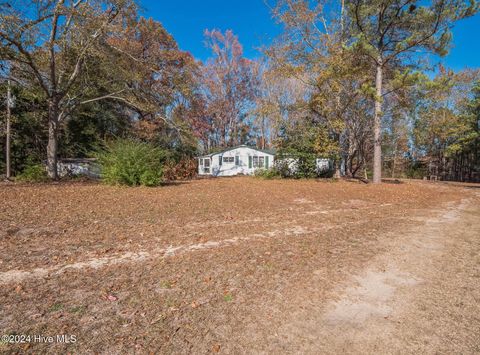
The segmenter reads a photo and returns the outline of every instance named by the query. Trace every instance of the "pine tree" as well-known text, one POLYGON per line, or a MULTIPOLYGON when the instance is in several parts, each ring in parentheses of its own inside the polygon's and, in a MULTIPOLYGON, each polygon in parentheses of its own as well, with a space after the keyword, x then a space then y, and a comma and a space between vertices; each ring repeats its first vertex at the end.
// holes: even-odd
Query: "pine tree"
POLYGON ((384 89, 384 71, 389 65, 403 63, 419 64, 421 58, 415 52, 421 49, 439 55, 445 55, 448 51, 448 47, 452 36, 450 30, 454 22, 463 18, 474 15, 478 10, 478 4, 472 0, 435 0, 428 2, 413 0, 355 0, 348 2, 348 14, 352 22, 352 29, 354 46, 365 56, 369 59, 375 68, 374 150, 374 169, 373 183, 381 183, 381 135, 382 101, 385 94, 384 89))

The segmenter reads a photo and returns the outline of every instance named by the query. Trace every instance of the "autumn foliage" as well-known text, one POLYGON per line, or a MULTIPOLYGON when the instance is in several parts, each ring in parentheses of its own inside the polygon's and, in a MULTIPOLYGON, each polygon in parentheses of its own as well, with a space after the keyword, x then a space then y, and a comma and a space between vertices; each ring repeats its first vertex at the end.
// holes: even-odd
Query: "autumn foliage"
MULTIPOLYGON (((204 31, 205 44, 212 54, 202 62, 180 47, 161 22, 141 15, 134 0, 54 1, 27 1, 0 3, 0 75, 14 84, 0 83, 1 93, 10 88, 16 100, 10 132, 11 170, 16 176, 29 167, 46 164, 49 177, 56 179, 58 158, 89 157, 99 148, 119 139, 139 142, 166 152, 165 175, 170 180, 195 177, 195 156, 242 144, 277 149, 279 154, 325 158, 330 160, 336 176, 372 178, 379 183, 382 171, 389 176, 436 176, 442 179, 480 180, 478 149, 478 92, 479 72, 474 70, 454 72, 440 65, 435 79, 425 73, 431 69, 415 51, 421 49, 433 55, 445 55, 452 40, 450 31, 455 22, 475 14, 479 7, 467 0, 448 0, 429 3, 376 0, 372 2, 357 1, 335 2, 329 1, 277 0, 272 8, 272 16, 282 26, 280 34, 263 48, 256 59, 247 58, 239 38, 232 30, 208 29, 204 31)), ((6 151, 6 139, 1 139, 0 147, 6 151)), ((0 110, 6 109, 4 100, 0 100, 0 110)), ((2 154, 0 165, 7 164, 2 154)))

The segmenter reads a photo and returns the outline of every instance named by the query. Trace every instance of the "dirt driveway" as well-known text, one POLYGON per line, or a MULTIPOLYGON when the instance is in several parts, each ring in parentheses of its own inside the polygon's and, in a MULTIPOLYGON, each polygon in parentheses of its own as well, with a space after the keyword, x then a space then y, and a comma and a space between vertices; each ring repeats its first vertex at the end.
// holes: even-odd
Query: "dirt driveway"
POLYGON ((250 178, 233 178, 190 182, 158 188, 113 188, 94 184, 22 185, 0 185, 0 247, 0 330, 21 344, 0 343, 1 352, 83 352, 239 353, 480 353, 480 187, 473 185, 409 182, 376 186, 350 182, 306 181, 267 181, 250 178))

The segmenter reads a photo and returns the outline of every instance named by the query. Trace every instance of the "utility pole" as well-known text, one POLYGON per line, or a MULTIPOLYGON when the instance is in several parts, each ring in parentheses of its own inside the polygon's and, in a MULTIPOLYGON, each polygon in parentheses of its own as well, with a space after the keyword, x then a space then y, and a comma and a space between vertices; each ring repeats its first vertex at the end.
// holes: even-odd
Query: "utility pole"
POLYGON ((11 153, 11 106, 12 102, 11 95, 10 80, 8 80, 7 83, 7 100, 6 105, 7 109, 6 126, 6 179, 10 181, 11 175, 11 161, 10 159, 11 153))

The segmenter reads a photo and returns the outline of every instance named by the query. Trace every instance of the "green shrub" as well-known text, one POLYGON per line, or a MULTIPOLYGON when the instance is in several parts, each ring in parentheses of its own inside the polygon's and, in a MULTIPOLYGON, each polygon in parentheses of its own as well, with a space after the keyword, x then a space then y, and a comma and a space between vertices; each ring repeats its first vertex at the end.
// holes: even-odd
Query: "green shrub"
POLYGON ((121 185, 136 186, 140 185, 149 186, 158 186, 162 181, 163 164, 166 158, 166 153, 162 150, 150 144, 131 140, 120 139, 108 144, 105 149, 98 153, 97 156, 101 170, 101 178, 105 183, 113 185, 121 185))
POLYGON ((315 178, 319 176, 316 165, 316 155, 314 154, 298 152, 299 151, 293 151, 289 152, 283 152, 279 153, 276 159, 275 166, 278 173, 280 177, 287 178, 294 178, 298 179, 303 178, 315 178))
POLYGON ((297 168, 294 174, 294 178, 314 178, 318 176, 316 166, 316 156, 307 154, 299 154, 297 157, 297 168))
POLYGON ((284 159, 279 159, 275 161, 275 168, 279 176, 283 178, 289 178, 293 177, 293 173, 292 170, 289 165, 289 161, 288 161, 284 159))
POLYGON ((408 178, 415 179, 421 179, 425 176, 428 175, 428 169, 425 165, 425 164, 417 162, 413 162, 415 163, 410 164, 406 170, 404 175, 408 178))
POLYGON ((162 176, 161 172, 155 172, 150 170, 146 170, 140 177, 140 185, 148 186, 150 187, 154 186, 158 186, 162 181, 162 176))
POLYGON ((267 169, 259 169, 255 170, 254 176, 259 178, 268 179, 272 179, 281 177, 281 175, 279 171, 274 167, 267 169))
POLYGON ((18 175, 17 175, 16 179, 21 182, 44 182, 48 180, 48 176, 46 171, 45 166, 39 164, 35 164, 33 165, 29 165, 18 175))

